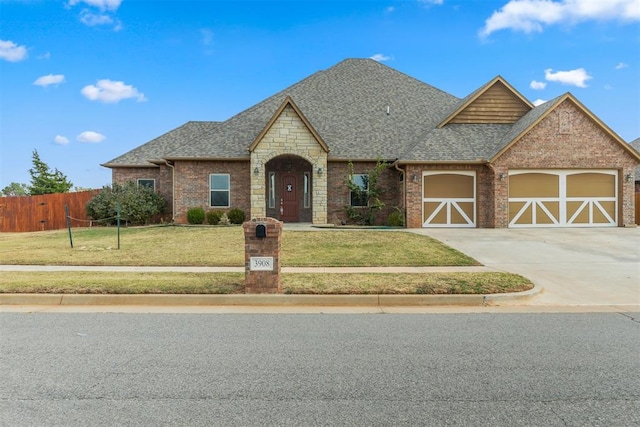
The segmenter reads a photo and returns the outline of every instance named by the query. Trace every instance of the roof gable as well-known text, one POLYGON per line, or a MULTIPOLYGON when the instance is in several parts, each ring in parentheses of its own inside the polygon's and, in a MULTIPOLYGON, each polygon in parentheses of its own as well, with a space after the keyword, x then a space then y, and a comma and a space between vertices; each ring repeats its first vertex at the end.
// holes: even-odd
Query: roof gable
POLYGON ((448 124, 512 124, 516 122, 534 107, 530 102, 501 77, 498 76, 465 98, 438 126, 440 128, 448 124))
POLYGON ((515 123, 511 131, 504 137, 502 148, 492 155, 489 161, 494 162, 522 138, 526 134, 552 113, 559 105, 566 101, 573 103, 576 108, 581 111, 626 151, 633 155, 636 159, 640 161, 640 153, 636 152, 632 147, 623 140, 601 120, 590 111, 568 91, 567 93, 537 107, 515 123))
POLYGON ((286 96, 286 97, 261 132, 257 136, 248 149, 249 152, 253 152, 256 147, 280 116, 287 106, 291 107, 302 121, 306 127, 326 153, 330 152, 327 145, 306 117, 295 103, 290 96, 286 96))

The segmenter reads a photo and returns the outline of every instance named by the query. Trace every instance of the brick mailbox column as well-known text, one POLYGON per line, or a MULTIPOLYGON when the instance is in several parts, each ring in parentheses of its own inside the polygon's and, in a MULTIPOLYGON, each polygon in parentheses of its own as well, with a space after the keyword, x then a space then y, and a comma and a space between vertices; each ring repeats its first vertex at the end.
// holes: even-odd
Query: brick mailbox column
POLYGON ((281 267, 280 260, 281 240, 283 223, 273 218, 266 217, 262 218, 255 218, 243 224, 243 228, 245 240, 245 293, 281 293, 280 279, 281 267))

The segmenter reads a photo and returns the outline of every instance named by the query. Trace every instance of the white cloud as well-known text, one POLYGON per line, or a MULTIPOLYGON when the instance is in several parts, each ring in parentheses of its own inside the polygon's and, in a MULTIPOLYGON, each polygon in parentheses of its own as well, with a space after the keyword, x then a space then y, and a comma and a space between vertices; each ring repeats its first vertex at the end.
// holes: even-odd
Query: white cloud
POLYGON ((10 62, 18 62, 27 58, 27 50, 25 46, 20 46, 11 41, 0 40, 0 59, 6 60, 10 62))
POLYGON ((123 0, 70 0, 68 5, 73 6, 82 3, 95 7, 99 8, 101 10, 110 10, 114 11, 118 9, 122 1, 123 0))
POLYGON ((46 60, 50 59, 51 55, 50 51, 45 53, 38 56, 37 55, 37 59, 42 60, 46 60))
POLYGON ((613 86, 609 84, 605 84, 603 88, 606 90, 612 90, 613 88, 613 86))
POLYGON ((629 67, 629 65, 623 62, 619 62, 615 67, 616 71, 617 70, 623 69, 629 67))
POLYGON ((547 100, 537 99, 536 100, 532 102, 534 106, 538 106, 547 102, 547 100))
POLYGON ((542 31, 544 26, 562 23, 572 24, 584 21, 593 20, 603 21, 608 20, 635 21, 640 20, 640 0, 511 0, 499 10, 495 11, 485 22, 485 26, 480 32, 481 37, 487 36, 493 32, 505 29, 510 29, 527 33, 542 31))
POLYGON ((435 5, 441 5, 443 4, 443 0, 418 0, 418 2, 426 6, 435 5))
POLYGON ((80 17, 81 22, 88 26, 109 25, 114 23, 113 19, 111 16, 103 14, 95 14, 87 10, 82 10, 80 17))
POLYGON ((391 59, 392 58, 381 53, 377 53, 369 58, 379 62, 386 61, 391 59))
POLYGON ((578 69, 567 71, 559 71, 555 72, 551 69, 545 69, 545 79, 548 81, 558 82, 562 84, 575 86, 583 88, 587 87, 586 81, 592 78, 586 71, 584 68, 578 68, 578 69))
POLYGON ((530 83, 530 88, 534 89, 535 90, 541 90, 545 89, 547 84, 545 82, 541 82, 534 80, 530 83))
POLYGON ((389 6, 385 8, 385 12, 388 13, 392 13, 396 10, 395 7, 391 6, 389 6))
POLYGON ((69 143, 69 139, 67 137, 59 135, 56 135, 54 138, 54 142, 57 144, 61 145, 65 145, 69 143))
POLYGON ((76 139, 80 142, 91 143, 98 143, 104 141, 107 137, 99 133, 92 131, 86 131, 79 134, 76 139))
POLYGON ((44 87, 54 84, 56 85, 64 82, 64 75, 56 75, 51 74, 43 76, 42 76, 37 79, 33 82, 33 85, 36 85, 44 87))
POLYGON ((107 103, 116 103, 124 99, 135 98, 139 103, 147 100, 144 95, 131 85, 127 85, 120 81, 114 81, 107 79, 103 79, 98 81, 96 85, 86 85, 80 92, 88 99, 94 101, 99 101, 107 103))

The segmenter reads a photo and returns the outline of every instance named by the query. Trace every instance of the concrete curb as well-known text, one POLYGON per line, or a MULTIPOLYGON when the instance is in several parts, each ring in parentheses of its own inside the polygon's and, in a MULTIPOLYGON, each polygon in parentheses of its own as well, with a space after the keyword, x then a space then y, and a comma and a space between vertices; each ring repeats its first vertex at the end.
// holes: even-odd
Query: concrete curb
POLYGON ((533 289, 517 293, 477 295, 398 295, 375 294, 371 295, 295 295, 273 294, 186 295, 166 294, 0 294, 0 305, 40 305, 63 306, 110 306, 114 305, 131 306, 318 306, 351 307, 448 306, 473 306, 494 305, 501 303, 524 301, 538 294, 543 289, 535 284, 533 289))

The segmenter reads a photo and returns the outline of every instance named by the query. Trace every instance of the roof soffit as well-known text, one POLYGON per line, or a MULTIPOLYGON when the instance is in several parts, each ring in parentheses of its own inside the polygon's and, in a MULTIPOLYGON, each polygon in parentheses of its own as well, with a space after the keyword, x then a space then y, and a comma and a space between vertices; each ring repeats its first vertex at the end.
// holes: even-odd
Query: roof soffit
POLYGON ((248 148, 248 152, 253 152, 256 147, 280 116, 287 106, 290 106, 295 112, 325 152, 329 153, 329 148, 323 139, 309 121, 290 96, 286 96, 284 100, 270 119, 266 125, 248 148))
POLYGON ((502 86, 513 98, 523 104, 526 109, 530 110, 534 108, 533 104, 512 86, 500 76, 497 76, 486 84, 465 98, 443 121, 438 124, 437 128, 442 128, 453 120, 475 102, 487 94, 487 92, 494 88, 502 86))

